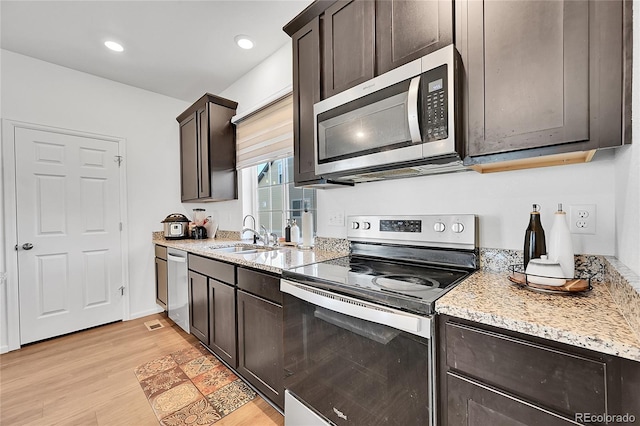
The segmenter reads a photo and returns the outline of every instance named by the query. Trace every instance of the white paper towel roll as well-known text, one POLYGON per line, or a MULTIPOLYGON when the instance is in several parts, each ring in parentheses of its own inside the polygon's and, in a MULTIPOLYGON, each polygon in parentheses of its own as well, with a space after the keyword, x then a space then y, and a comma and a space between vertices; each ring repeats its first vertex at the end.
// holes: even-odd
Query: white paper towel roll
POLYGON ((308 211, 302 212, 302 226, 301 230, 302 234, 302 247, 309 247, 313 246, 313 213, 308 211))

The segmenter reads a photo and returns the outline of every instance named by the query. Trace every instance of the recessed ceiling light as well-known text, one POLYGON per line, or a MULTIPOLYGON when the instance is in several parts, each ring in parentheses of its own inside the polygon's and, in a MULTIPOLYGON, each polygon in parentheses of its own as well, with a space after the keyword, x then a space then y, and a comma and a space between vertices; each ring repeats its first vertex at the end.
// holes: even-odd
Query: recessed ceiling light
POLYGON ((243 49, 249 49, 253 48, 254 44, 253 42, 248 36, 244 35, 237 35, 234 39, 237 44, 237 45, 243 49))
POLYGON ((117 52, 121 52, 124 50, 123 46, 116 42, 112 41, 106 41, 104 44, 106 47, 113 51, 117 52))

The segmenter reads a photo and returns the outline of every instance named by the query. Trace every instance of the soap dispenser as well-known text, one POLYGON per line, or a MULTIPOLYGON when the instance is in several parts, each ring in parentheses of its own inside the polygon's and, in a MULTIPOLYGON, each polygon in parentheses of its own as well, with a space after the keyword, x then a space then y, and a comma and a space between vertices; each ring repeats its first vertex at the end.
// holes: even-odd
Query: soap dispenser
POLYGON ((296 222, 296 219, 294 219, 293 218, 290 233, 291 231, 291 242, 294 243, 298 244, 300 241, 300 230, 296 222))
POLYGON ((563 272, 564 278, 574 278, 574 273, 575 265, 571 234, 566 221, 566 214, 562 209, 562 204, 558 204, 558 209, 554 216, 554 221, 549 240, 549 251, 548 256, 550 260, 559 263, 563 272))
POLYGON ((540 215, 540 206, 536 204, 533 204, 533 210, 530 214, 530 221, 525 233, 524 250, 524 267, 526 268, 531 259, 538 258, 547 253, 546 248, 545 235, 544 230, 541 224, 540 215))

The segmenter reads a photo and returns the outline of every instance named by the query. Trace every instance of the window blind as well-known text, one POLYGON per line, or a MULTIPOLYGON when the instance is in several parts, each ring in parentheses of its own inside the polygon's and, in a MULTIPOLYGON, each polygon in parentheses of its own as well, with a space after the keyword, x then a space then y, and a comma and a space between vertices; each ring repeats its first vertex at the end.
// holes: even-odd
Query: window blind
POLYGON ((236 168, 240 169, 256 165, 276 159, 288 157, 293 155, 293 103, 292 94, 288 95, 243 118, 236 123, 236 168))

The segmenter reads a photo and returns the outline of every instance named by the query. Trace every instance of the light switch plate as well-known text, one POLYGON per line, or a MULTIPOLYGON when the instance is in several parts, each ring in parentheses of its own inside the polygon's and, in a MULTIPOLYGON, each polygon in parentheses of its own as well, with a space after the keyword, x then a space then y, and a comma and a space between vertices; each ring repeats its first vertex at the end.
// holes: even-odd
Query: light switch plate
POLYGON ((328 225, 333 226, 337 226, 344 227, 345 225, 345 216, 344 211, 333 211, 329 213, 328 224, 328 225))

